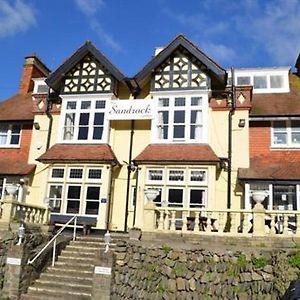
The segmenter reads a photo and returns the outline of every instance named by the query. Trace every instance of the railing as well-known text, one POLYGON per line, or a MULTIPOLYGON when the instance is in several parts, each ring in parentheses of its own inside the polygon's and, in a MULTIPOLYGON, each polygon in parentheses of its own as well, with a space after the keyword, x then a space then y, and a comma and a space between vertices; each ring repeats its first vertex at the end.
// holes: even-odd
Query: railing
POLYGON ((36 259, 53 243, 52 263, 52 265, 53 267, 55 263, 56 253, 56 241, 58 237, 67 226, 74 221, 73 238, 74 241, 76 238, 77 217, 76 215, 75 215, 67 222, 45 246, 40 250, 38 254, 36 254, 32 260, 28 259, 28 264, 33 264, 36 259))
POLYGON ((12 222, 18 222, 22 220, 27 223, 41 224, 47 224, 49 216, 48 215, 48 209, 44 207, 25 203, 19 202, 13 199, 6 199, 0 202, 0 221, 4 223, 4 222, 8 224, 12 222))
POLYGON ((182 208, 160 207, 155 207, 154 220, 154 230, 156 231, 189 233, 194 234, 239 235, 250 236, 254 235, 259 236, 267 236, 271 235, 284 236, 300 236, 300 212, 296 211, 266 210, 261 207, 257 207, 249 210, 244 209, 236 210, 227 209, 221 210, 213 210, 202 208, 198 209, 194 208, 186 209, 182 208))

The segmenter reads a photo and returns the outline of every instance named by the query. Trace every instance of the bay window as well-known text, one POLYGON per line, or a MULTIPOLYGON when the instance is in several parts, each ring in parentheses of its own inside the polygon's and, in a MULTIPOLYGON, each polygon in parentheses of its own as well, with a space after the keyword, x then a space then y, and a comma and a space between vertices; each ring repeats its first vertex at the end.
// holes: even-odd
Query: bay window
POLYGON ((21 129, 21 125, 8 124, 4 123, 6 124, 0 124, 0 147, 5 147, 18 146, 20 142, 21 129))
POLYGON ((204 117, 207 110, 206 103, 203 99, 203 96, 170 96, 166 97, 157 97, 157 110, 156 119, 153 120, 153 124, 154 140, 162 142, 181 142, 185 141, 196 142, 204 142, 206 138, 206 131, 205 133, 206 123, 204 117))
POLYGON ((300 120, 284 120, 282 121, 273 121, 272 132, 272 146, 277 147, 300 147, 300 120))
POLYGON ((76 100, 69 100, 65 99, 68 100, 63 103, 62 112, 61 141, 66 142, 89 142, 94 143, 103 141, 106 137, 107 125, 105 120, 106 100, 95 99, 83 100, 80 99, 76 100))
POLYGON ((177 168, 165 167, 163 168, 148 168, 146 176, 146 188, 155 188, 160 192, 154 201, 154 203, 158 206, 198 208, 206 207, 207 199, 207 188, 208 184, 207 179, 207 169, 203 169, 183 167, 177 168))

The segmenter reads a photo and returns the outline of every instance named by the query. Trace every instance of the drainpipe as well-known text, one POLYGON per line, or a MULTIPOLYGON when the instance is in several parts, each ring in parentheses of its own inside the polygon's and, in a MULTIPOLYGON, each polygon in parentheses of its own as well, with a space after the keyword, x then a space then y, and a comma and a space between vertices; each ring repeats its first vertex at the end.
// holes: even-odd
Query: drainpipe
MULTIPOLYGON (((131 129, 130 140, 129 155, 127 169, 127 181, 126 198, 125 215, 124 228, 124 232, 127 232, 128 212, 129 203, 130 195, 130 178, 131 174, 135 169, 132 164, 132 155, 133 143, 134 129, 135 121, 131 119, 131 129)), ((128 80, 127 83, 134 97, 135 100, 139 94, 141 90, 136 81, 132 80, 128 80)))
POLYGON ((136 215, 137 200, 138 190, 138 182, 139 170, 137 165, 136 168, 136 181, 135 192, 136 190, 135 199, 134 211, 133 220, 133 227, 135 227, 136 215))
POLYGON ((231 73, 232 81, 230 94, 229 94, 231 98, 230 104, 230 108, 228 116, 228 169, 227 190, 227 208, 230 209, 231 207, 231 183, 232 163, 232 120, 235 110, 236 106, 235 99, 235 95, 234 74, 234 70, 235 69, 231 68, 231 73))
POLYGON ((107 210, 108 214, 107 215, 106 226, 106 230, 109 230, 109 227, 111 218, 111 214, 112 202, 111 204, 112 197, 113 183, 113 170, 116 165, 117 167, 117 164, 111 164, 110 169, 110 182, 109 187, 108 202, 108 206, 107 210))
POLYGON ((46 150, 48 150, 50 145, 51 135, 52 131, 53 119, 52 113, 51 115, 52 101, 50 99, 50 89, 49 89, 47 97, 47 103, 46 114, 49 119, 48 132, 47 137, 46 150))

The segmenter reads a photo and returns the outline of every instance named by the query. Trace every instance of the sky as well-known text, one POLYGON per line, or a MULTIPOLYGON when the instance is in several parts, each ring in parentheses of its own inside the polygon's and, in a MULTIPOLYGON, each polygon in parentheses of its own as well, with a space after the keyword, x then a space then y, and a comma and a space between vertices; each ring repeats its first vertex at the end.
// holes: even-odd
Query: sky
POLYGON ((6 99, 17 92, 25 56, 34 53, 53 71, 80 47, 86 40, 90 40, 125 76, 133 76, 150 60, 155 48, 167 45, 177 34, 183 34, 210 57, 224 68, 239 67, 294 66, 300 51, 300 0, 53 0, 49 1, 33 0, 0 0, 0 100, 6 99))

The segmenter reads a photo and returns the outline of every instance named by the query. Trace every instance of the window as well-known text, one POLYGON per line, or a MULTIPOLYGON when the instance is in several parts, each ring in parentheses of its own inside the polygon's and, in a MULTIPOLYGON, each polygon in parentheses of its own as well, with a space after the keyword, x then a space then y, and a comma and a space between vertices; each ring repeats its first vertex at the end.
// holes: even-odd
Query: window
POLYGON ((255 89, 266 89, 267 87, 267 77, 265 76, 254 76, 253 81, 254 82, 253 85, 255 89))
POLYGON ((273 88, 283 88, 284 86, 284 79, 282 75, 271 75, 270 78, 270 87, 273 88))
POLYGON ((0 147, 3 147, 18 146, 20 142, 21 129, 21 125, 4 124, 0 124, 0 147))
POLYGON ((300 120, 288 120, 284 121, 275 121, 273 122, 272 137, 272 141, 273 141, 272 145, 275 147, 300 147, 300 120))
POLYGON ((94 142, 98 142, 104 140, 105 114, 106 100, 83 100, 71 101, 67 101, 62 113, 63 118, 62 135, 62 141, 67 142, 72 142, 76 141, 81 142, 87 141, 94 142))
POLYGON ((238 76, 237 79, 237 85, 249 85, 251 84, 250 80, 250 76, 238 76))
POLYGON ((48 194, 49 200, 49 204, 52 209, 52 213, 62 213, 86 215, 98 215, 100 209, 101 195, 101 186, 102 168, 94 166, 72 166, 67 165, 63 166, 55 166, 50 169, 49 174, 48 194))
POLYGON ((147 173, 146 188, 149 187, 157 189, 159 193, 154 202, 158 206, 181 207, 200 208, 206 206, 207 192, 207 169, 183 168, 178 169, 165 167, 160 169, 153 169, 151 168, 147 169, 147 173))
POLYGON ((204 109, 203 106, 203 98, 198 96, 184 97, 159 97, 157 100, 157 117, 155 121, 153 129, 155 133, 154 139, 156 140, 168 142, 172 141, 176 142, 189 141, 203 141, 204 137, 203 129, 204 125, 203 114, 204 109))

